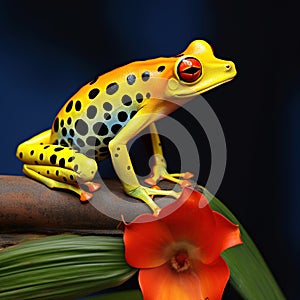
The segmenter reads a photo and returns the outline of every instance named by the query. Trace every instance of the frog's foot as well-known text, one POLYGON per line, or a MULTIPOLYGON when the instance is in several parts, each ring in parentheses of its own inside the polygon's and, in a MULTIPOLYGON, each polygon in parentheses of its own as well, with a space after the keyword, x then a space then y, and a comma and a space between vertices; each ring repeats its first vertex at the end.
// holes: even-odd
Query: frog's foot
POLYGON ((168 196, 177 199, 180 195, 181 194, 172 190, 163 190, 155 188, 155 187, 151 188, 142 186, 134 187, 125 186, 125 192, 129 195, 131 196, 139 199, 146 203, 153 211, 153 214, 157 216, 161 210, 158 205, 154 202, 153 197, 156 196, 168 196))
MULTIPOLYGON (((93 194, 92 193, 100 189, 101 185, 100 183, 94 182, 88 181, 90 182, 81 182, 80 184, 76 184, 70 187, 70 185, 67 187, 64 188, 69 189, 77 193, 80 197, 80 201, 83 202, 88 202, 93 196, 93 194), (83 185, 86 186, 88 189, 88 191, 84 190, 79 187, 83 185)), ((57 183, 56 184, 57 186, 57 183)))
POLYGON ((92 198, 93 196, 92 192, 96 191, 100 188, 100 184, 95 182, 88 181, 84 182, 79 179, 77 181, 76 174, 74 171, 54 166, 30 165, 24 164, 23 168, 23 172, 28 176, 34 179, 43 183, 50 188, 65 189, 74 192, 79 195, 82 202, 86 202, 92 198), (88 187, 89 192, 81 188, 82 184, 88 187), (52 174, 53 178, 49 176, 52 174), (53 177, 55 173, 56 177, 53 177), (79 185, 79 180, 81 182, 79 185))
POLYGON ((90 192, 94 192, 100 189, 101 185, 100 183, 94 182, 84 182, 81 184, 83 184, 87 187, 90 192))
POLYGON ((180 185, 182 187, 188 187, 192 185, 188 180, 194 176, 194 174, 190 172, 178 173, 169 174, 164 165, 155 165, 152 170, 152 176, 146 179, 145 178, 145 183, 149 184, 151 186, 155 186, 159 181, 163 180, 167 180, 175 183, 180 185))
POLYGON ((93 196, 94 195, 86 191, 82 190, 80 192, 80 201, 84 203, 88 202, 93 196))
POLYGON ((80 189, 78 185, 78 187, 80 192, 80 201, 83 202, 88 202, 93 196, 92 192, 94 192, 100 189, 101 185, 100 183, 94 182, 82 182, 81 184, 85 185, 88 188, 89 192, 80 189), (92 193, 89 193, 90 192, 92 193))

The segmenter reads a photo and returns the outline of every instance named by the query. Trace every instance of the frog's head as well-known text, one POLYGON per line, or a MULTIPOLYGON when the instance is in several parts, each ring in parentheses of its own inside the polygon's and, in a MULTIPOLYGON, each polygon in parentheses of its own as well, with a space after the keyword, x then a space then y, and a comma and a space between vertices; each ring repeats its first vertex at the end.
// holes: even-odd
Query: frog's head
POLYGON ((233 79, 236 74, 235 66, 233 62, 219 59, 215 57, 211 46, 206 42, 202 40, 197 40, 192 42, 184 52, 176 57, 176 61, 175 61, 172 74, 168 80, 167 86, 165 92, 166 92, 166 96, 174 98, 188 98, 193 97, 209 90, 215 87, 233 79))

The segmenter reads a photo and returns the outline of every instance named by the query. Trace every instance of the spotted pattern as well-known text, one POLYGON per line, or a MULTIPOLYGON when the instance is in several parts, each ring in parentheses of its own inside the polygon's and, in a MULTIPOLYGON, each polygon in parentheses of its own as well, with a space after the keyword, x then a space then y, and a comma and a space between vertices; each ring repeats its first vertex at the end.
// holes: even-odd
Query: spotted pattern
POLYGON ((93 136, 89 136, 86 140, 87 145, 92 146, 99 146, 101 143, 99 139, 93 136))
POLYGON ((136 80, 136 76, 133 74, 131 74, 127 76, 127 82, 129 85, 133 85, 134 84, 136 80))
POLYGON ((65 159, 63 158, 62 157, 59 161, 59 166, 62 168, 66 167, 65 166, 65 159))
POLYGON ((103 143, 106 145, 110 144, 109 143, 112 139, 112 137, 107 137, 103 139, 103 143))
POLYGON ((111 114, 107 113, 103 113, 105 114, 103 116, 105 120, 110 120, 111 118, 111 114))
POLYGON ((142 75, 142 80, 144 81, 148 81, 150 78, 150 73, 147 71, 145 71, 142 75))
POLYGON ((122 111, 118 113, 118 120, 121 122, 125 122, 127 120, 128 116, 126 112, 124 111, 122 111))
POLYGON ((165 70, 165 66, 159 66, 157 70, 159 72, 163 72, 165 70))
POLYGON ((63 138, 61 141, 60 139, 60 145, 66 147, 70 146, 69 145, 63 138))
POLYGON ((78 139, 76 140, 78 145, 80 146, 78 147, 84 147, 85 146, 85 142, 80 138, 76 138, 78 139))
POLYGON ((86 151, 85 155, 86 153, 86 157, 87 156, 91 158, 95 158, 95 157, 97 153, 98 152, 94 149, 88 149, 90 150, 86 151))
POLYGON ((68 117, 67 122, 68 125, 71 125, 72 121, 72 118, 70 117, 68 117))
POLYGON ((88 107, 87 112, 87 117, 90 119, 94 119, 97 113, 97 109, 96 106, 92 105, 88 107))
POLYGON ((67 129, 65 127, 61 129, 63 130, 61 131, 63 136, 66 136, 67 134, 67 129))
POLYGON ((76 101, 75 105, 75 109, 76 111, 80 111, 82 106, 81 101, 79 100, 77 101, 76 101))
POLYGON ((122 96, 122 100, 121 100, 123 104, 123 105, 128 106, 130 106, 132 104, 132 100, 130 96, 126 94, 122 96))
POLYGON ((117 134, 122 127, 122 125, 120 124, 115 124, 111 127, 111 131, 113 134, 117 134))
POLYGON ((72 100, 70 101, 69 102, 66 107, 66 109, 65 109, 68 114, 72 109, 73 105, 73 100, 72 100))
POLYGON ((57 157, 58 156, 54 154, 50 156, 50 161, 54 166, 56 163, 57 157))
POLYGON ((135 115, 137 112, 136 110, 135 110, 131 112, 130 115, 130 119, 132 119, 135 115))
POLYGON ((71 128, 69 131, 70 136, 73 137, 75 136, 75 133, 73 129, 71 128))
POLYGON ((88 132, 88 124, 82 119, 78 119, 75 123, 75 130, 81 135, 86 135, 88 132))
POLYGON ((103 108, 107 111, 111 111, 113 107, 112 108, 112 104, 108 102, 104 102, 103 104, 103 108))
POLYGON ((91 90, 90 91, 88 95, 89 99, 91 99, 91 100, 96 98, 100 92, 101 91, 97 88, 95 88, 91 90))
POLYGON ((53 128, 55 132, 58 132, 59 128, 59 118, 56 118, 53 125, 53 128))
POLYGON ((104 136, 107 135, 108 131, 108 128, 106 124, 102 122, 98 122, 93 125, 93 130, 96 135, 104 136))
MULTIPOLYGON (((42 165, 50 164, 52 167, 45 171, 39 171, 42 175, 46 174, 52 177, 56 176, 59 181, 75 184, 81 167, 81 160, 75 160, 82 155, 77 156, 76 152, 82 153, 89 157, 100 161, 109 155, 109 143, 131 119, 135 117, 144 100, 151 98, 150 92, 146 90, 149 86, 147 82, 151 80, 153 72, 162 72, 167 68, 163 65, 159 65, 153 70, 145 70, 124 74, 114 81, 104 83, 102 79, 98 76, 90 82, 67 102, 53 122, 50 145, 43 145, 38 149, 45 149, 41 151, 35 148, 29 150, 26 156, 31 158, 31 164, 42 165), (68 169, 68 172, 73 169, 75 173, 71 174, 60 170, 52 166, 57 166, 68 169), (126 92, 121 89, 124 85, 126 89, 126 92)), ((120 146, 113 156, 121 158, 120 146)), ((21 160, 25 156, 25 152, 20 151, 18 154, 21 160)), ((131 170, 131 165, 126 165, 127 171, 131 170)))
POLYGON ((114 82, 114 83, 109 84, 106 89, 106 93, 109 95, 112 95, 118 91, 119 87, 118 83, 114 82))
POLYGON ((74 156, 70 156, 72 157, 69 157, 68 161, 69 163, 73 161, 74 161, 75 157, 74 156))
MULTIPOLYGON (((109 155, 108 145, 114 137, 127 123, 131 119, 135 116, 141 103, 146 99, 152 98, 150 92, 143 90, 130 89, 132 86, 137 85, 138 82, 145 83, 151 78, 151 73, 147 70, 137 77, 137 74, 130 73, 123 77, 123 81, 109 82, 104 88, 104 93, 100 94, 100 89, 95 83, 99 80, 99 76, 90 82, 89 81, 86 100, 95 100, 87 102, 83 96, 77 97, 70 100, 66 105, 63 112, 55 120, 53 124, 53 144, 57 145, 51 157, 51 163, 56 164, 63 165, 63 161, 55 155, 67 147, 70 147, 76 151, 84 153, 89 157, 101 160, 109 155), (127 93, 120 93, 122 83, 127 83, 127 93)), ((163 72, 166 67, 162 65, 157 67, 157 72, 163 72)), ((65 164, 73 161, 74 157, 66 158, 65 164)), ((46 157, 42 157, 38 162, 46 157)))
POLYGON ((136 96, 136 100, 139 104, 140 103, 143 101, 143 95, 141 93, 137 93, 136 96))

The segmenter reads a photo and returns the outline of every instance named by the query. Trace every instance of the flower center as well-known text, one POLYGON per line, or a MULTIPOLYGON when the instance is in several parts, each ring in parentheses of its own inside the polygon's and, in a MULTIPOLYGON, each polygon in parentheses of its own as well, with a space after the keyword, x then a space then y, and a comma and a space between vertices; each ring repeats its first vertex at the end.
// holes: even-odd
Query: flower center
POLYGON ((173 269, 174 269, 178 272, 187 271, 191 266, 190 259, 186 250, 180 250, 172 257, 170 262, 173 269))

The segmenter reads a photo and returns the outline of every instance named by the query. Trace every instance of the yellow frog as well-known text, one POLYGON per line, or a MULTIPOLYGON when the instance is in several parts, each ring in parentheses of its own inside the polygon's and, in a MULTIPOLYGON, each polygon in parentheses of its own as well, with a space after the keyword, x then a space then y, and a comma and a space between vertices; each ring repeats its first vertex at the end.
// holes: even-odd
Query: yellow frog
POLYGON ((147 203, 156 215, 160 209, 153 199, 154 195, 168 195, 176 198, 178 194, 171 190, 160 190, 155 187, 158 180, 166 179, 184 185, 188 184, 186 179, 192 176, 191 173, 171 174, 167 172, 159 137, 154 122, 169 114, 194 97, 232 79, 237 73, 233 62, 218 59, 214 56, 211 46, 203 40, 196 40, 191 43, 184 52, 173 57, 165 57, 135 62, 125 65, 98 77, 81 88, 62 108, 54 120, 52 128, 43 132, 19 145, 17 151, 17 157, 24 162, 23 170, 25 174, 45 184, 51 188, 61 188, 70 190, 80 195, 80 199, 84 202, 92 198, 93 192, 100 188, 100 184, 92 182, 98 167, 96 162, 111 156, 114 168, 123 186, 126 193, 147 203), (151 177, 145 181, 153 187, 142 186, 136 177, 126 145, 131 139, 148 126, 150 126, 155 161, 151 177), (81 188, 78 183, 82 183, 88 188, 89 192, 81 188))

